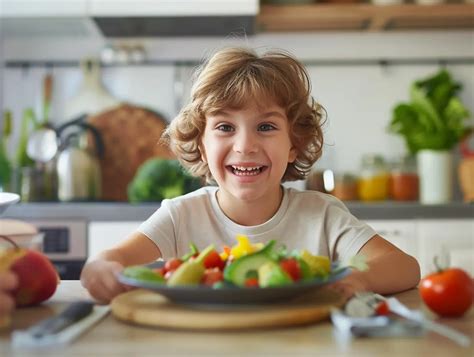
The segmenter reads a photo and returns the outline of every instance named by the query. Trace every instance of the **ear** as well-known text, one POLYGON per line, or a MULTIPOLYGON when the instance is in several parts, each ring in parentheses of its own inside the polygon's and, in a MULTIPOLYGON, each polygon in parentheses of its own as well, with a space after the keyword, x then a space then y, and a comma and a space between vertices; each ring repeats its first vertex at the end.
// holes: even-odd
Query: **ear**
POLYGON ((205 152, 204 147, 201 143, 198 147, 200 152, 201 159, 204 163, 208 164, 207 159, 205 152))
POLYGON ((297 155, 297 151, 295 147, 292 147, 289 152, 288 159, 288 163, 293 163, 296 159, 297 155))

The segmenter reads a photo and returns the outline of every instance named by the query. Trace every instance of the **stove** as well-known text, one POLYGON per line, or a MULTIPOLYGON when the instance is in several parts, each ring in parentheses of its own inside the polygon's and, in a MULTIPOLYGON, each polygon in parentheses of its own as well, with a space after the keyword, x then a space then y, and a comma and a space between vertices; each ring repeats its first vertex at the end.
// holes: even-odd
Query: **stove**
POLYGON ((51 260, 62 280, 78 280, 82 269, 87 259, 88 248, 87 245, 87 221, 78 219, 26 219, 24 220, 36 226, 38 230, 44 234, 42 250, 45 255, 51 260))

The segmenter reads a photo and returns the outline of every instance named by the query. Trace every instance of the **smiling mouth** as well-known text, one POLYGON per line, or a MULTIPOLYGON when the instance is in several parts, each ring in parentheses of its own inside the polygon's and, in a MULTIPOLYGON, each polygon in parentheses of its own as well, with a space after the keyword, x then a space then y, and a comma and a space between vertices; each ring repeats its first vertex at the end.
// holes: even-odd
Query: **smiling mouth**
POLYGON ((266 168, 266 166, 261 166, 245 167, 241 166, 231 165, 232 166, 228 166, 228 169, 232 171, 232 173, 238 176, 252 176, 257 175, 264 171, 266 168))

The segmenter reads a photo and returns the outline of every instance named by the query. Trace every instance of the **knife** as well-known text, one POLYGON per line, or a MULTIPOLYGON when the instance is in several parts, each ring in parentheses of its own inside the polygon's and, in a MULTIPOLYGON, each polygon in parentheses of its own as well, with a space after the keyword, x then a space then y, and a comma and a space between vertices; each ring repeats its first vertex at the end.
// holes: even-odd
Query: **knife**
POLYGON ((26 330, 15 330, 12 334, 12 346, 15 348, 31 348, 35 349, 42 348, 56 348, 64 346, 72 342, 96 323, 107 315, 111 308, 108 305, 98 306, 92 302, 86 301, 76 301, 68 306, 65 310, 53 317, 41 321, 26 330))
POLYGON ((49 335, 55 334, 59 332, 84 318, 92 312, 94 304, 92 302, 78 301, 71 304, 59 314, 50 318, 44 319, 27 330, 30 335, 35 338, 40 338, 49 335))

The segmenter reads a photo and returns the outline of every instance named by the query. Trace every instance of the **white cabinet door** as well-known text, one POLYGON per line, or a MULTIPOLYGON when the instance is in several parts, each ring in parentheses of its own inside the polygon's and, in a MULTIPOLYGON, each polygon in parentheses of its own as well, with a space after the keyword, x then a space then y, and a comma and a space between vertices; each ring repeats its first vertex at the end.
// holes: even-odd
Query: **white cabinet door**
POLYGON ((68 1, 60 0, 1 0, 1 5, 0 17, 57 17, 80 16, 87 16, 88 0, 66 0, 68 1))
POLYGON ((468 219, 450 219, 448 220, 418 220, 417 225, 418 247, 420 258, 421 274, 424 276, 435 271, 436 269, 433 262, 435 256, 438 256, 441 263, 454 267, 459 267, 464 269, 474 276, 474 220, 468 219))
POLYGON ((369 220, 364 221, 371 226, 379 235, 390 242, 406 253, 418 259, 418 255, 416 237, 416 224, 415 220, 369 220))
POLYGON ((94 256, 106 249, 109 249, 116 245, 120 242, 127 238, 127 236, 135 231, 142 222, 129 221, 127 222, 110 222, 94 221, 89 223, 88 228, 88 256, 94 256))

